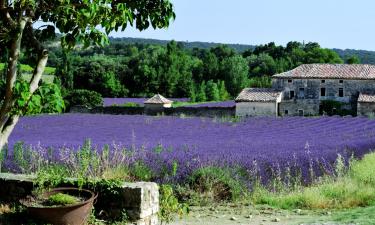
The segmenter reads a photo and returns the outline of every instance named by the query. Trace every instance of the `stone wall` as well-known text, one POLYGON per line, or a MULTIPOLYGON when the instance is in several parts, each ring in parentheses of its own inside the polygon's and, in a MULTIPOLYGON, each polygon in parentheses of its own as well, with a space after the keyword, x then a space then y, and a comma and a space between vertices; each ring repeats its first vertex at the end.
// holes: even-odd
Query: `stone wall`
POLYGON ((167 108, 157 111, 153 111, 145 110, 144 107, 123 107, 119 106, 101 107, 96 107, 92 109, 87 108, 82 106, 73 106, 70 111, 72 113, 83 113, 104 114, 127 115, 163 115, 174 116, 209 117, 230 117, 235 115, 235 107, 187 107, 167 108))
MULTIPOLYGON (((159 200, 159 189, 157 184, 150 182, 138 182, 134 183, 125 183, 117 190, 115 194, 112 192, 99 191, 97 202, 95 205, 96 213, 102 212, 102 213, 112 217, 119 217, 124 210, 132 223, 132 224, 141 225, 154 225, 158 224, 159 200)), ((34 176, 24 175, 19 175, 4 173, 0 173, 0 201, 18 201, 30 194, 33 189, 33 182, 34 176)), ((72 184, 68 184, 63 186, 68 186, 72 184)))
POLYGON ((235 107, 179 107, 175 108, 168 108, 164 109, 164 113, 165 115, 174 116, 180 116, 199 117, 209 117, 213 118, 218 117, 231 117, 235 116, 235 107))
POLYGON ((360 116, 375 116, 375 103, 362 102, 358 102, 357 109, 357 114, 360 116))
POLYGON ((237 102, 236 105, 236 116, 277 116, 277 103, 275 102, 237 102))
POLYGON ((279 115, 282 116, 301 116, 301 114, 300 110, 303 110, 302 113, 303 116, 314 116, 319 114, 319 105, 320 105, 319 101, 315 100, 311 100, 305 99, 300 100, 294 99, 296 100, 292 100, 282 101, 279 105, 279 115))

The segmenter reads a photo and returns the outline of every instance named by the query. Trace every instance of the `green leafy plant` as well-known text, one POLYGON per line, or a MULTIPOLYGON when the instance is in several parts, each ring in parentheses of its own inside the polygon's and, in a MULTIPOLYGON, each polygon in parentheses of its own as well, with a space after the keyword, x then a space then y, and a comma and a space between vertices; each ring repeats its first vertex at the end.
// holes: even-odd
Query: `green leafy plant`
POLYGON ((196 192, 200 193, 201 197, 210 199, 215 201, 230 200, 237 200, 246 193, 246 188, 239 178, 235 178, 234 173, 229 169, 222 168, 216 167, 204 167, 194 172, 191 176, 189 180, 190 187, 196 192))
POLYGON ((159 214, 162 225, 164 223, 169 223, 173 220, 175 215, 182 216, 188 213, 189 212, 189 208, 187 204, 180 203, 174 194, 173 188, 169 185, 161 185, 159 190, 160 196, 160 209, 159 214))
POLYGON ((46 205, 53 206, 62 206, 75 204, 79 202, 81 200, 74 196, 62 193, 56 193, 58 194, 54 194, 50 196, 49 196, 46 202, 46 205))

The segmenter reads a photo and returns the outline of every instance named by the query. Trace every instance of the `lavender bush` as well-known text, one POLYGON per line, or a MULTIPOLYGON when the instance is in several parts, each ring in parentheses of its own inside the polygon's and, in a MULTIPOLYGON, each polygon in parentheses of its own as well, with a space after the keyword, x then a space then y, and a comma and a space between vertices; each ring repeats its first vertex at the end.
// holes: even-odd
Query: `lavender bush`
POLYGON ((92 176, 100 175, 105 169, 119 165, 131 168, 142 166, 148 168, 150 179, 161 182, 183 182, 197 169, 210 166, 234 169, 234 173, 240 172, 243 179, 250 181, 255 178, 265 182, 278 178, 283 179, 301 179, 301 182, 308 182, 313 178, 326 173, 334 173, 335 161, 339 155, 346 161, 352 156, 359 157, 375 148, 375 120, 360 118, 321 117, 317 118, 290 117, 286 118, 250 118, 237 123, 221 122, 211 119, 166 117, 66 114, 57 116, 49 115, 22 118, 10 138, 9 153, 4 162, 5 169, 23 173, 33 172, 41 165, 51 163, 62 163, 68 165, 73 171, 79 163, 81 152, 86 152, 93 164, 87 172, 92 176), (86 139, 91 139, 90 145, 82 145, 86 139), (23 140, 24 146, 15 143, 23 140), (16 160, 25 163, 14 163, 16 160))

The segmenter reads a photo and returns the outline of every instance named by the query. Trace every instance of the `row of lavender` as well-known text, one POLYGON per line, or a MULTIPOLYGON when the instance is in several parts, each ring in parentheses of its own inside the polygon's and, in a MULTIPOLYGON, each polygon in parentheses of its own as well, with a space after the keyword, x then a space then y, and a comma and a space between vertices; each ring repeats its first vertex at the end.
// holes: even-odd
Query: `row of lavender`
MULTIPOLYGON (((128 103, 135 103, 139 105, 139 106, 143 106, 145 100, 146 102, 147 98, 104 98, 103 101, 103 105, 106 106, 119 106, 124 105, 128 103)), ((235 105, 235 101, 233 100, 227 100, 229 101, 217 102, 212 102, 193 104, 189 105, 189 107, 234 107, 235 105)), ((187 102, 190 100, 187 98, 171 98, 170 100, 177 102, 187 102)))
MULTIPOLYGON (((23 141, 25 145, 30 146, 35 153, 56 162, 72 163, 71 152, 80 148, 86 139, 91 139, 94 147, 90 148, 96 150, 100 156, 104 145, 110 144, 110 157, 102 160, 113 166, 122 164, 131 166, 140 161, 152 170, 155 180, 162 182, 184 182, 193 172, 202 167, 213 166, 239 168, 247 173, 249 177, 257 176, 266 181, 276 174, 281 174, 291 170, 294 176, 298 172, 306 183, 311 177, 311 170, 316 175, 332 172, 335 160, 340 155, 347 159, 352 156, 360 157, 375 148, 375 121, 364 118, 349 118, 331 117, 309 118, 298 117, 278 118, 252 118, 236 123, 220 122, 205 118, 187 118, 163 117, 68 114, 56 116, 23 117, 10 138, 10 150, 19 141, 23 141), (175 170, 172 176, 164 171, 175 170)), ((10 170, 18 170, 12 161, 12 151, 10 151, 5 166, 10 170)))

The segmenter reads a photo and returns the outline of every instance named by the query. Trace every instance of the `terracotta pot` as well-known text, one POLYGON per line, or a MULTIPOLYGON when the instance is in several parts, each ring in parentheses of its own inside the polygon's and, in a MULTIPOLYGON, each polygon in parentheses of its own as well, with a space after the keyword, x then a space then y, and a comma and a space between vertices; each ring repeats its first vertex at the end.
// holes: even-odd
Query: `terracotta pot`
POLYGON ((48 222, 54 225, 81 225, 85 224, 87 220, 97 196, 92 192, 88 190, 81 189, 75 188, 56 188, 43 194, 43 196, 47 198, 54 194, 61 193, 68 194, 74 196, 81 196, 88 200, 75 204, 65 206, 49 207, 35 207, 31 205, 24 202, 23 203, 27 208, 30 215, 41 220, 48 222))

